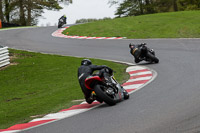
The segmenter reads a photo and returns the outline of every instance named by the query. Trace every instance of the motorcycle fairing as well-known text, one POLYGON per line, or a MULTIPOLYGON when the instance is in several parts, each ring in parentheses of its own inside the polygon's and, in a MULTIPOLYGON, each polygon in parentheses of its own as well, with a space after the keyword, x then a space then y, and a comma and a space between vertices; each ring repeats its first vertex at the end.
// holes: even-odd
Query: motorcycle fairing
POLYGON ((90 76, 86 78, 85 81, 85 85, 88 89, 92 90, 94 88, 90 88, 92 87, 90 86, 93 81, 102 81, 102 79, 98 76, 90 76))

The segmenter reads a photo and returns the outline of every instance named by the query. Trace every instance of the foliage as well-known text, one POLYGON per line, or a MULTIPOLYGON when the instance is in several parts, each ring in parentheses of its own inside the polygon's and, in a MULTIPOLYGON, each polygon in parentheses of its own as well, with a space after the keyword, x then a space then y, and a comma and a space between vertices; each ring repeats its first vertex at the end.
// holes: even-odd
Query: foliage
MULTIPOLYGON (((193 10, 199 10, 200 8, 200 0, 124 0, 119 6, 117 9, 116 13, 117 17, 131 16, 135 16, 139 15, 155 13, 165 12, 176 11, 193 10)), ((111 4, 113 4, 117 3, 116 0, 114 1, 112 1, 111 4)))
POLYGON ((188 10, 200 10, 200 0, 178 0, 177 2, 179 10, 181 11, 188 10))
POLYGON ((35 25, 37 22, 37 18, 43 13, 43 9, 54 10, 58 10, 63 8, 59 6, 59 1, 51 0, 13 0, 1 0, 0 3, 0 19, 5 22, 12 23, 16 23, 24 26, 29 25, 35 25))
POLYGON ((155 4, 153 0, 125 0, 124 2, 120 4, 115 15, 118 15, 118 17, 125 16, 135 16, 145 14, 154 13, 156 12, 154 8, 154 4, 155 4))

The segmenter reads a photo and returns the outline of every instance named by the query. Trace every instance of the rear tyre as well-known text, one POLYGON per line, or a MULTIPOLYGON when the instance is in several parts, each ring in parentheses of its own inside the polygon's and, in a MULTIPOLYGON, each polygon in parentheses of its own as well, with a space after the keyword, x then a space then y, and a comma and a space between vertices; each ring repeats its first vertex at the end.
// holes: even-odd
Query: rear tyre
POLYGON ((94 88, 94 90, 97 96, 101 99, 107 104, 111 106, 116 104, 116 100, 108 95, 107 96, 106 92, 103 91, 100 85, 96 85, 94 88))
POLYGON ((96 100, 101 103, 103 103, 103 100, 98 97, 96 97, 96 100))

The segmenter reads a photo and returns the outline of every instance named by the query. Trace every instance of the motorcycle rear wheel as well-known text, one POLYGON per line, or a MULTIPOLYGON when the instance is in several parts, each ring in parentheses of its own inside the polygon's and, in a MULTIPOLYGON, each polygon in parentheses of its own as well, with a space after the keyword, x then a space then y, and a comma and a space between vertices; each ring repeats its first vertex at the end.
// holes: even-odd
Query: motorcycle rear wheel
POLYGON ((100 85, 96 85, 95 87, 94 85, 94 90, 97 96, 101 99, 107 104, 111 106, 115 105, 116 104, 116 100, 111 97, 110 96, 106 94, 107 93, 103 91, 100 85))

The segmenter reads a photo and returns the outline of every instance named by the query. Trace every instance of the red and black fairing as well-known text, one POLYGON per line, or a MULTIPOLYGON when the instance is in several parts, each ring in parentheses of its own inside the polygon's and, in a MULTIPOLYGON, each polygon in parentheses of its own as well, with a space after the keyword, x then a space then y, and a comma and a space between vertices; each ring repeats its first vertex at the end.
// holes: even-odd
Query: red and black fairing
MULTIPOLYGON (((85 84, 86 88, 90 90, 95 92, 97 98, 100 99, 109 105, 114 105, 118 102, 119 102, 126 98, 124 98, 124 94, 123 90, 121 86, 114 78, 112 74, 113 74, 113 71, 109 70, 110 69, 106 70, 105 68, 104 75, 102 77, 98 75, 89 76, 89 77, 85 79, 85 84)), ((126 99, 128 99, 127 97, 126 99)))
POLYGON ((102 82, 102 78, 101 78, 98 76, 89 76, 89 77, 85 79, 85 85, 88 89, 92 90, 94 85, 98 82, 102 82))

